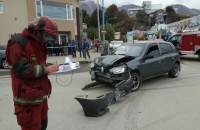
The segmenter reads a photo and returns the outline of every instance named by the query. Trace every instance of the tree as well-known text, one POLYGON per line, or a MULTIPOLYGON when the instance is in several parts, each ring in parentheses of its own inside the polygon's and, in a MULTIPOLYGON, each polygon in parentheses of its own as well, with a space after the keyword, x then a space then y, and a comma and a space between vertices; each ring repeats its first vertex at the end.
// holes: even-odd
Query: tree
POLYGON ((166 12, 169 13, 170 13, 174 12, 175 14, 175 11, 173 7, 171 6, 167 6, 166 8, 166 12))
POLYGON ((86 23, 89 18, 90 17, 85 9, 82 10, 82 15, 83 23, 86 23))
POLYGON ((111 41, 114 39, 114 35, 115 31, 111 24, 106 24, 105 26, 106 32, 105 36, 106 40, 111 41))
POLYGON ((98 29, 97 29, 93 27, 89 27, 87 30, 87 37, 90 39, 96 39, 98 36, 98 29))
POLYGON ((127 31, 132 31, 133 28, 135 24, 135 20, 134 18, 130 18, 126 11, 125 10, 121 10, 120 12, 119 10, 116 21, 117 23, 115 27, 116 32, 117 31, 120 31, 122 35, 123 34, 126 34, 127 31))
POLYGON ((119 22, 120 22, 129 17, 127 11, 125 10, 120 10, 117 15, 117 19, 114 21, 119 22))
POLYGON ((180 20, 180 18, 172 6, 168 6, 166 7, 166 11, 168 14, 167 19, 167 23, 170 23, 175 22, 180 20))
POLYGON ((147 13, 143 10, 139 10, 136 14, 137 22, 145 23, 145 20, 144 19, 147 15, 147 13))
POLYGON ((136 25, 138 26, 135 26, 135 29, 140 30, 140 29, 143 25, 143 29, 144 31, 147 25, 148 27, 149 22, 148 21, 147 13, 143 10, 139 10, 136 14, 136 20, 137 24, 136 25))
MULTIPOLYGON (((105 14, 105 18, 106 20, 110 18, 115 18, 117 16, 118 10, 117 6, 114 4, 110 5, 106 10, 105 14)), ((113 24, 114 22, 114 20, 110 20, 107 22, 113 24)))
MULTIPOLYGON (((87 23, 88 28, 89 27, 93 27, 98 28, 98 22, 97 13, 97 9, 95 9, 92 14, 88 22, 87 23)), ((99 15, 100 25, 102 22, 102 10, 99 10, 99 15)))

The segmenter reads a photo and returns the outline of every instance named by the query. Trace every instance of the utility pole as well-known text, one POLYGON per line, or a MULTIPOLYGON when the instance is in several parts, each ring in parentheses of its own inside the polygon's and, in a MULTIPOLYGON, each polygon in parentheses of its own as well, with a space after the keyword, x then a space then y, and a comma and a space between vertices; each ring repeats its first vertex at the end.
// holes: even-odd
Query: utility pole
MULTIPOLYGON (((104 22, 104 0, 102 0, 102 25, 103 31, 105 29, 104 22)), ((105 34, 103 34, 103 43, 105 40, 105 34)))
POLYGON ((99 14, 99 0, 97 0, 97 12, 98 24, 98 40, 101 41, 100 29, 100 25, 99 14))

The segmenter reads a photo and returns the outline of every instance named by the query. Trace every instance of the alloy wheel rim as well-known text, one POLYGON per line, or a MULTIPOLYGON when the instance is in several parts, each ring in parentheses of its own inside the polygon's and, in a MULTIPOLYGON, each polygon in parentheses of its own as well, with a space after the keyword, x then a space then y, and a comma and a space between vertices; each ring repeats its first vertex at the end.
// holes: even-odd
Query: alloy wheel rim
POLYGON ((140 80, 138 76, 134 75, 132 76, 133 86, 131 89, 132 90, 136 90, 139 86, 139 82, 140 80))
POLYGON ((178 76, 179 72, 179 65, 175 65, 174 70, 175 77, 176 76, 178 76))
POLYGON ((9 65, 8 64, 4 59, 3 63, 3 67, 7 69, 9 68, 9 65))

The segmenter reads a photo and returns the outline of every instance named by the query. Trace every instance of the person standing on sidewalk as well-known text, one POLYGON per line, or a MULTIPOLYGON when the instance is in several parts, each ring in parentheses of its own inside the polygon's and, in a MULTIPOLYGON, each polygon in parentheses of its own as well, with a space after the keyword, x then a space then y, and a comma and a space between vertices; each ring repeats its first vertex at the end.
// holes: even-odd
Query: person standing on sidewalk
POLYGON ((71 51, 71 40, 69 39, 67 43, 68 53, 69 56, 72 52, 71 51))
POLYGON ((96 44, 95 45, 98 53, 98 51, 100 46, 100 42, 98 40, 96 44))
POLYGON ((41 16, 40 18, 33 22, 29 24, 28 28, 24 28, 23 32, 11 38, 8 41, 6 52, 6 59, 8 63, 11 67, 10 71, 12 83, 12 87, 14 106, 14 113, 16 116, 17 121, 20 126, 22 130, 46 130, 48 122, 48 99, 51 93, 51 83, 47 75, 52 72, 55 72, 60 69, 58 64, 54 64, 46 67, 46 60, 48 53, 47 44, 46 46, 48 37, 57 38, 57 26, 54 20, 49 17, 45 16, 41 16))
POLYGON ((74 42, 74 38, 72 41, 72 57, 75 58, 76 56, 76 47, 77 45, 75 41, 74 42))
POLYGON ((64 46, 65 46, 63 42, 62 44, 62 38, 60 41, 60 52, 62 56, 65 56, 64 50, 64 46))
POLYGON ((52 53, 53 47, 52 49, 53 45, 52 46, 51 41, 48 41, 47 45, 48 49, 48 55, 51 56, 52 56, 52 55, 53 51, 52 53))
POLYGON ((85 38, 83 42, 83 48, 84 56, 85 60, 87 57, 86 56, 86 52, 87 54, 89 59, 90 59, 89 48, 89 44, 86 40, 85 38))
POLYGON ((60 52, 60 46, 58 40, 55 40, 53 45, 55 54, 57 55, 55 56, 59 56, 60 52))
POLYGON ((78 50, 80 53, 80 58, 82 58, 83 54, 83 41, 81 40, 79 41, 78 42, 78 50))

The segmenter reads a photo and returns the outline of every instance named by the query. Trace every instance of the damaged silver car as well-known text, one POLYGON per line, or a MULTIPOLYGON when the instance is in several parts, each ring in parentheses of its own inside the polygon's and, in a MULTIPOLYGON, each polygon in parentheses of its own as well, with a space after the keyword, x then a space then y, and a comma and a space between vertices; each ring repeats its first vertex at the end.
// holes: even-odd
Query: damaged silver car
POLYGON ((171 43, 163 41, 137 41, 134 43, 125 43, 117 48, 115 51, 108 55, 102 54, 102 56, 95 58, 93 62, 91 63, 89 72, 91 76, 92 81, 103 82, 110 83, 114 88, 119 84, 126 86, 131 88, 131 91, 136 91, 144 80, 158 76, 163 74, 168 73, 169 77, 175 78, 179 75, 180 69, 180 58, 178 53, 176 53, 175 47, 171 43), (131 81, 129 79, 131 75, 131 81))

